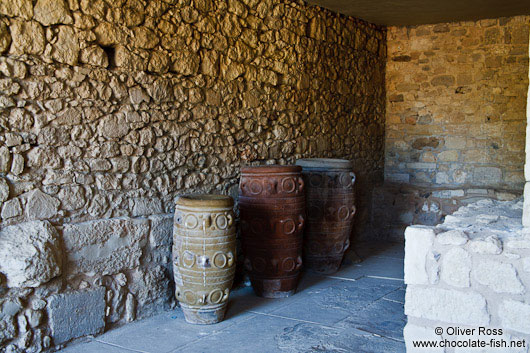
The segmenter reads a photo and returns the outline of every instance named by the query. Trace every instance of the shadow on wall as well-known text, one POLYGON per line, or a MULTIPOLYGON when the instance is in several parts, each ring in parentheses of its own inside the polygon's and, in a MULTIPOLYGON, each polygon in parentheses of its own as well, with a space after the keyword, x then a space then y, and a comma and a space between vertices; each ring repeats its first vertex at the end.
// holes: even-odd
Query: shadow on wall
POLYGON ((384 239, 400 241, 404 240, 404 232, 406 227, 413 224, 426 225, 435 225, 443 222, 446 216, 456 211, 460 206, 464 206, 482 199, 491 199, 503 201, 509 201, 521 196, 522 191, 506 190, 500 190, 488 188, 462 188, 456 189, 425 187, 396 183, 384 183, 374 189, 372 201, 373 212, 371 221, 374 237, 384 239))

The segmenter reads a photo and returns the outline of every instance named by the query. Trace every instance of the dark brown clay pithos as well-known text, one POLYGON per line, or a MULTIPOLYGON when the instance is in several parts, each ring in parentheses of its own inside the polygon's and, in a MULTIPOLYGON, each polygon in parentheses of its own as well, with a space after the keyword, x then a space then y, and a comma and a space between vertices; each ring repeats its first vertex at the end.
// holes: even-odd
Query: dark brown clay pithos
POLYGON ((339 159, 312 158, 299 160, 295 163, 303 168, 302 174, 306 185, 306 199, 307 221, 304 233, 304 266, 317 272, 328 274, 336 272, 339 268, 345 252, 349 246, 354 215, 356 211, 353 186, 355 181, 355 175, 352 170, 351 161, 339 159))
POLYGON ((271 166, 247 167, 242 168, 239 192, 239 202, 243 253, 245 257, 244 263, 256 294, 267 298, 278 298, 290 296, 295 292, 302 263, 302 244, 305 210, 304 182, 301 176, 301 167, 291 166, 269 165, 271 166))

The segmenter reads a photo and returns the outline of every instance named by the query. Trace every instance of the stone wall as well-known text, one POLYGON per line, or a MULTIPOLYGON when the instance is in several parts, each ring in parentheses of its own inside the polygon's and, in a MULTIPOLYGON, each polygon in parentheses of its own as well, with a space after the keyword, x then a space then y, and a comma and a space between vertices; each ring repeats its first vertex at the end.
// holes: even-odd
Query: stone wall
POLYGON ((343 157, 353 160, 358 179, 358 225, 367 224, 372 184, 383 178, 384 120, 384 68, 386 60, 386 30, 297 1, 127 0, 18 0, 0 2, 0 216, 2 222, 0 256, 0 347, 34 351, 87 334, 92 334, 171 305, 171 273, 168 265, 171 240, 171 216, 175 195, 186 192, 215 192, 236 196, 240 165, 252 163, 292 163, 299 157, 343 157), (67 325, 75 321, 75 331, 67 325))
MULTIPOLYGON (((408 227, 405 232, 405 282, 407 286, 405 304, 405 313, 408 319, 404 334, 408 352, 425 351, 413 348, 413 340, 442 342, 446 340, 451 342, 473 340, 482 340, 490 344, 491 339, 508 341, 526 339, 526 346, 520 350, 503 348, 498 351, 527 352, 530 330, 528 318, 530 314, 530 234, 524 231, 521 224, 523 201, 520 199, 502 202, 489 200, 482 200, 461 208, 457 212, 447 216, 443 223, 435 227, 417 225, 408 227), (474 329, 473 334, 454 334, 451 330, 456 327, 464 329, 474 329), (480 333, 479 327, 496 330, 501 334, 480 333), (443 334, 434 333, 437 327, 442 328, 443 334)), ((463 347, 453 350, 440 348, 432 351, 446 352, 471 351, 463 347)))
POLYGON ((443 221, 446 216, 451 214, 459 208, 482 199, 486 199, 506 201, 515 199, 520 195, 520 191, 502 190, 491 188, 470 187, 452 188, 434 187, 395 183, 387 183, 374 189, 372 222, 374 229, 374 236, 392 241, 402 241, 406 227, 412 224, 435 225, 443 221))
POLYGON ((374 232, 380 236, 402 239, 404 228, 411 223, 433 225, 458 208, 481 197, 504 200, 520 195, 524 185, 525 113, 528 85, 529 16, 409 27, 388 27, 387 96, 385 150, 385 185, 375 193, 384 196, 385 204, 374 198, 374 226, 385 225, 374 232), (386 222, 380 222, 379 214, 385 215, 386 222))
MULTIPOLYGON (((525 158, 524 175, 525 179, 524 194, 524 204, 522 222, 524 227, 530 227, 530 84, 528 90, 526 110, 526 127, 525 158)), ((530 78, 530 62, 529 64, 529 80, 530 78)), ((529 56, 530 54, 530 44, 529 46, 529 56)), ((529 40, 530 43, 530 37, 529 40)))
POLYGON ((470 185, 522 190, 524 179, 523 175, 528 77, 529 16, 412 27, 391 27, 388 32, 387 101, 385 180, 423 185, 456 186, 470 185))

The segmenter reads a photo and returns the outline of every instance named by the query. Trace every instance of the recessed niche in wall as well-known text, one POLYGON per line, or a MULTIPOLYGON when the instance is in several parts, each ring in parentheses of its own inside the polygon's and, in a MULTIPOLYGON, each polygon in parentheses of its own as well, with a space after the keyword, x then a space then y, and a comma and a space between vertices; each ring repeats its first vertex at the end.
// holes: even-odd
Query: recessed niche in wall
POLYGON ((111 69, 112 69, 116 67, 115 58, 115 48, 110 46, 102 46, 102 48, 106 54, 108 58, 108 68, 111 69))

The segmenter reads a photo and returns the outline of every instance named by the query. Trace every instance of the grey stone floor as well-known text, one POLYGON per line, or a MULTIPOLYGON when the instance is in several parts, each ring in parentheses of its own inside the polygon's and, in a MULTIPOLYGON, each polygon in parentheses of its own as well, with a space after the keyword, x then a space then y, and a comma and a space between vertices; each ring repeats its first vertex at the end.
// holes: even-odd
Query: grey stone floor
POLYGON ((117 328, 99 336, 87 338, 60 351, 65 353, 112 352, 169 352, 334 352, 405 352, 402 332, 406 319, 403 310, 404 297, 403 268, 403 244, 380 244, 370 243, 358 248, 357 253, 365 260, 358 264, 345 264, 338 273, 328 276, 304 273, 295 296, 283 299, 265 299, 257 297, 249 287, 234 290, 230 297, 228 312, 224 321, 216 325, 200 326, 187 324, 179 308, 117 328))

